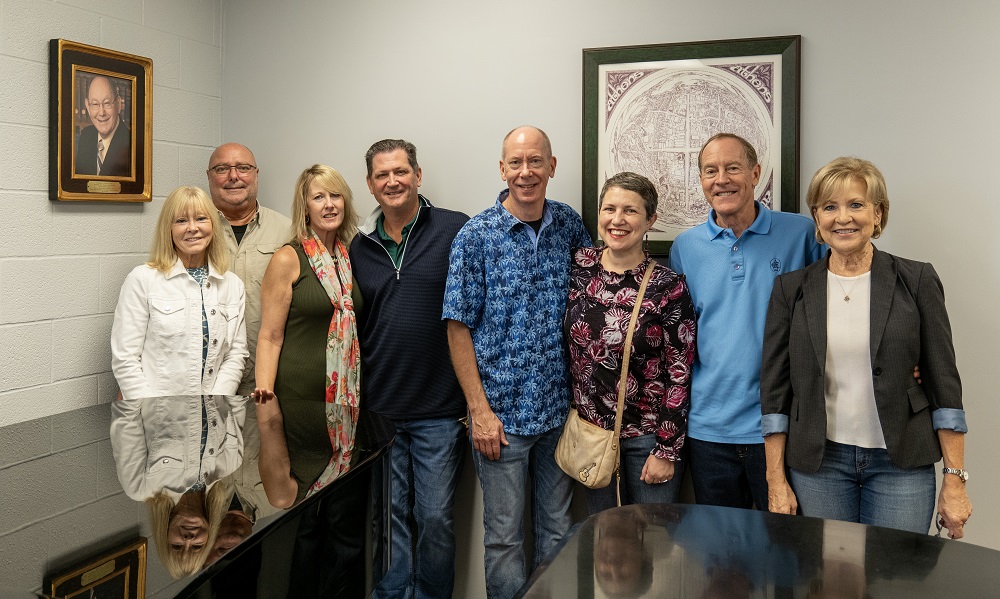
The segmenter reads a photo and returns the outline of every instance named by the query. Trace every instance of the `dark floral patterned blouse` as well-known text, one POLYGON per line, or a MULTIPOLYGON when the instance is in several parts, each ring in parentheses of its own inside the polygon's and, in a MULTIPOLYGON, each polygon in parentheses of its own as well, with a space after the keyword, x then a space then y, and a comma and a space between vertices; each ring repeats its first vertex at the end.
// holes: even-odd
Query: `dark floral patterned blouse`
MULTIPOLYGON (((691 385, 691 366, 695 357, 696 321, 694 307, 683 277, 663 265, 656 265, 648 284, 633 336, 621 437, 628 438, 655 433, 658 441, 652 455, 674 461, 679 460, 685 437, 691 385)), ((613 431, 625 338, 638 290, 650 259, 648 255, 634 270, 623 274, 610 272, 602 268, 600 261, 601 248, 580 248, 574 251, 570 277, 570 291, 564 325, 569 352, 574 404, 581 418, 613 431)))

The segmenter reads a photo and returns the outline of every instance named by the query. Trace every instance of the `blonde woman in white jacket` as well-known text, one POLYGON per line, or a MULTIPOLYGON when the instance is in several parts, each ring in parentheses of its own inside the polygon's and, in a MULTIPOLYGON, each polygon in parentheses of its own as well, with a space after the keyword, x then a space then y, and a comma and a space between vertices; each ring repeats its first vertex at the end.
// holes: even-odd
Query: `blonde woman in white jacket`
POLYGON ((154 525, 153 535, 162 560, 175 578, 196 571, 205 560, 227 500, 219 481, 240 465, 243 451, 242 427, 246 409, 244 398, 235 396, 248 353, 244 320, 244 285, 228 268, 228 256, 223 239, 214 235, 221 228, 218 213, 207 194, 197 187, 180 187, 167 197, 158 219, 149 262, 134 269, 122 285, 111 334, 112 369, 121 390, 121 398, 114 402, 111 437, 120 483, 131 498, 148 503, 154 525))

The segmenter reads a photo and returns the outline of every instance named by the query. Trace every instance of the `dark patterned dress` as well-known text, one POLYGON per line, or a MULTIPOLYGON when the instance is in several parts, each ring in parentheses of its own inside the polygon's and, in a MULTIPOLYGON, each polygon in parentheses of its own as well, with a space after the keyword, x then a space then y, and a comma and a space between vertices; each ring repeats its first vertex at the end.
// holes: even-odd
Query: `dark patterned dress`
MULTIPOLYGON (((685 438, 691 386, 691 366, 695 358, 696 320, 694 308, 684 278, 665 266, 656 265, 648 284, 632 340, 621 438, 631 438, 655 433, 657 442, 652 455, 674 461, 679 461, 685 438)), ((583 419, 613 431, 625 337, 640 284, 650 259, 648 255, 634 270, 622 274, 606 271, 600 264, 601 248, 581 248, 574 251, 571 268, 569 298, 564 324, 569 353, 574 405, 583 419)))

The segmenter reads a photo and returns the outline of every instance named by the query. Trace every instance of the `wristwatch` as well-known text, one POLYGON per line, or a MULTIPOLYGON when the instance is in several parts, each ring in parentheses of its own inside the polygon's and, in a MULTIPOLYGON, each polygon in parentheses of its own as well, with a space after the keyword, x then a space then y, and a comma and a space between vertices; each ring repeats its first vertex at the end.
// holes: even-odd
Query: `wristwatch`
POLYGON ((945 467, 941 470, 943 474, 952 474, 957 476, 961 479, 963 483, 967 482, 969 478, 969 474, 967 470, 954 468, 945 467))

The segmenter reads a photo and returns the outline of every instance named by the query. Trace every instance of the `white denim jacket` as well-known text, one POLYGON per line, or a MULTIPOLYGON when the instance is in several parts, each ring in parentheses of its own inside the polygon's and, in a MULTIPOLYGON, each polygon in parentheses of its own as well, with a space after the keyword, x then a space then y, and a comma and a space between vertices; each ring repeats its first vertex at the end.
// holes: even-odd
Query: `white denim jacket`
POLYGON ((244 448, 242 433, 246 410, 245 396, 204 396, 208 433, 204 453, 201 454, 202 394, 115 400, 112 407, 111 439, 118 477, 125 492, 132 499, 142 501, 163 492, 176 501, 199 480, 210 486, 235 471, 242 463, 244 448))
POLYGON ((244 285, 232 271, 221 274, 209 264, 209 275, 203 290, 178 260, 169 272, 162 273, 146 265, 137 266, 127 277, 120 292, 111 333, 112 369, 124 398, 133 399, 171 395, 234 394, 242 377, 244 363, 248 355, 244 318, 244 285), (202 377, 202 293, 209 330, 208 350, 202 377))

